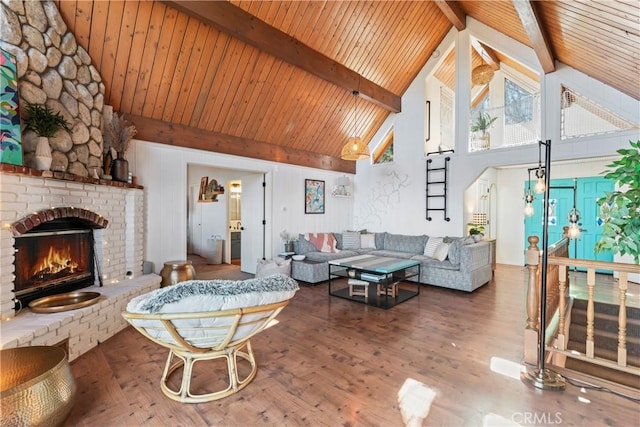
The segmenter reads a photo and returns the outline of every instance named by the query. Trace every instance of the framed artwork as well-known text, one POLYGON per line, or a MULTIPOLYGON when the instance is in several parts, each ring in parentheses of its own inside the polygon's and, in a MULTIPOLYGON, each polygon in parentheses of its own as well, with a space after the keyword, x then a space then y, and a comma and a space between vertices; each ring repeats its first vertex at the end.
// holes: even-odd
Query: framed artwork
POLYGON ((21 140, 21 132, 19 108, 18 86, 17 73, 17 62, 15 56, 4 50, 0 49, 0 93, 2 93, 2 98, 0 98, 0 162, 16 165, 23 165, 23 154, 21 140))
POLYGON ((305 179, 305 214, 325 214, 325 181, 308 179, 305 179))

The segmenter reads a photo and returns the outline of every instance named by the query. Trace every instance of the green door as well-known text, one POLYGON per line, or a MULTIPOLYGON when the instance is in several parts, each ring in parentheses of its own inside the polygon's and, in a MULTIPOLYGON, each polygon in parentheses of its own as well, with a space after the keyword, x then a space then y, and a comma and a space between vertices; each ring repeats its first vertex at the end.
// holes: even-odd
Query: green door
MULTIPOLYGON (((576 207, 581 215, 580 221, 581 233, 577 241, 571 241, 569 249, 569 257, 588 260, 613 261, 613 256, 609 251, 596 254, 594 251, 595 243, 599 240, 602 228, 602 221, 599 215, 599 207, 596 201, 604 195, 606 191, 613 191, 614 187, 613 182, 602 177, 577 178, 576 207)), ((567 216, 573 205, 573 193, 574 179, 552 179, 549 195, 549 211, 548 244, 553 244, 562 238, 563 226, 569 226, 567 216)), ((525 217, 525 250, 528 246, 527 237, 533 235, 540 237, 539 247, 542 248, 543 216, 543 194, 535 194, 535 200, 533 201, 534 215, 530 217, 525 217)), ((528 189, 528 184, 525 180, 524 189, 528 189)), ((531 181, 531 189, 536 182, 531 181)))

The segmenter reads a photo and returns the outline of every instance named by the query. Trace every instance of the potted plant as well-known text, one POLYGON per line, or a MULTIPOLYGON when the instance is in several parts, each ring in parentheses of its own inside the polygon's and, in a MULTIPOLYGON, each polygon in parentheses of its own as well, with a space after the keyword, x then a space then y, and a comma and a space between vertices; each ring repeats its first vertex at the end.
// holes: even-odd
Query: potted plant
POLYGON ((469 226, 469 234, 474 240, 476 242, 480 241, 484 236, 485 227, 482 225, 472 223, 468 223, 467 226, 469 226))
POLYGON ((294 247, 295 235, 290 233, 286 230, 282 230, 280 233, 280 238, 282 239, 284 246, 284 252, 294 252, 294 247))
POLYGON ((618 189, 612 192, 606 192, 606 195, 598 200, 600 207, 600 215, 604 221, 601 236, 594 249, 597 253, 608 249, 614 254, 627 255, 633 257, 635 264, 640 264, 640 140, 635 142, 630 141, 631 148, 616 150, 622 157, 606 166, 613 169, 605 171, 605 178, 615 181, 618 189))
POLYGON ((114 180, 124 182, 128 182, 128 162, 125 157, 126 152, 132 139, 137 133, 135 126, 124 119, 124 116, 118 116, 117 112, 114 112, 111 120, 105 124, 103 137, 106 157, 112 156, 111 151, 115 151, 116 156, 109 166, 108 161, 105 162, 105 173, 112 175, 114 180), (107 170, 110 165, 111 171, 107 170))
POLYGON ((51 150, 48 139, 54 136, 59 129, 70 130, 69 124, 60 112, 55 111, 48 106, 43 104, 35 104, 27 103, 25 108, 26 116, 24 120, 27 129, 34 131, 38 136, 38 140, 35 153, 35 160, 36 168, 40 170, 50 170, 52 159, 51 150))
POLYGON ((475 137, 481 141, 480 146, 481 149, 489 149, 490 145, 490 135, 488 132, 489 129, 497 119, 497 117, 493 117, 487 112, 479 112, 477 117, 473 122, 470 129, 473 133, 477 134, 481 133, 475 137))

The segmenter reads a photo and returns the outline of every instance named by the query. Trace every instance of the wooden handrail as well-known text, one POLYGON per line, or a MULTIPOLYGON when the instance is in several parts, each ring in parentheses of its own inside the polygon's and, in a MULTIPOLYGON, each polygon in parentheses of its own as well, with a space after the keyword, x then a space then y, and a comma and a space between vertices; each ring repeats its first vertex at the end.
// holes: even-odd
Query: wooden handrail
MULTIPOLYGON (((568 239, 564 239, 549 247, 547 279, 547 314, 555 312, 558 328, 550 333, 547 329, 547 338, 552 335, 546 346, 547 352, 554 354, 553 363, 563 367, 567 356, 620 371, 640 375, 640 368, 627 365, 627 333, 626 294, 628 287, 628 273, 640 274, 640 265, 612 262, 572 259, 568 258, 568 239), (619 297, 618 320, 618 340, 617 357, 615 361, 595 356, 595 306, 596 270, 614 271, 619 273, 618 283, 619 297), (568 297, 569 282, 568 277, 569 267, 577 267, 586 270, 587 292, 585 354, 580 354, 567 348, 569 337, 569 313, 572 305, 568 297)), ((528 239, 530 245, 527 251, 527 267, 529 274, 527 297, 527 316, 524 345, 524 363, 536 365, 538 354, 537 350, 539 326, 539 301, 541 276, 539 256, 540 252, 537 246, 539 238, 531 235, 528 239)))

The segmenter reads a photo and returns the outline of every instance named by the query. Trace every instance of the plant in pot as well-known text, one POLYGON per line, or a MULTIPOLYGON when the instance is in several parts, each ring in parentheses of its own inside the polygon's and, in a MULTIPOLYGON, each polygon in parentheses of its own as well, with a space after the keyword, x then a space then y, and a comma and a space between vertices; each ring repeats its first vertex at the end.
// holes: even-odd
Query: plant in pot
POLYGON ((596 252, 609 250, 614 254, 631 256, 636 264, 640 264, 640 140, 635 142, 630 141, 631 148, 616 150, 622 157, 606 166, 613 169, 605 171, 605 178, 613 180, 617 186, 617 190, 612 192, 606 192, 606 195, 598 200, 600 207, 600 216, 604 221, 601 236, 595 247, 596 252))
POLYGON ((497 117, 493 117, 488 113, 479 112, 478 115, 473 122, 470 129, 476 135, 476 139, 480 139, 481 143, 480 145, 481 149, 489 149, 490 145, 490 135, 488 131, 497 119, 497 117))
POLYGON ((284 252, 294 252, 294 247, 295 235, 290 233, 286 230, 282 230, 280 233, 280 238, 282 239, 284 246, 284 252))
POLYGON ((60 112, 55 111, 48 106, 43 104, 35 104, 27 103, 25 109, 26 116, 23 121, 28 129, 34 131, 38 136, 38 140, 35 153, 35 164, 37 169, 45 171, 50 169, 52 160, 51 148, 49 142, 49 138, 54 136, 58 130, 62 129, 69 131, 70 129, 69 124, 60 112))
POLYGON ((476 224, 471 222, 466 225, 469 226, 469 234, 474 240, 476 242, 480 241, 484 236, 485 227, 482 225, 476 224))
POLYGON ((108 159, 105 162, 105 174, 110 174, 115 181, 127 182, 129 173, 128 162, 125 157, 126 152, 132 139, 137 133, 135 126, 124 119, 124 115, 118 116, 117 112, 114 112, 111 120, 105 124, 103 139, 105 155, 108 159), (110 156, 114 160, 108 162, 110 156), (114 159, 112 151, 116 152, 114 159))

